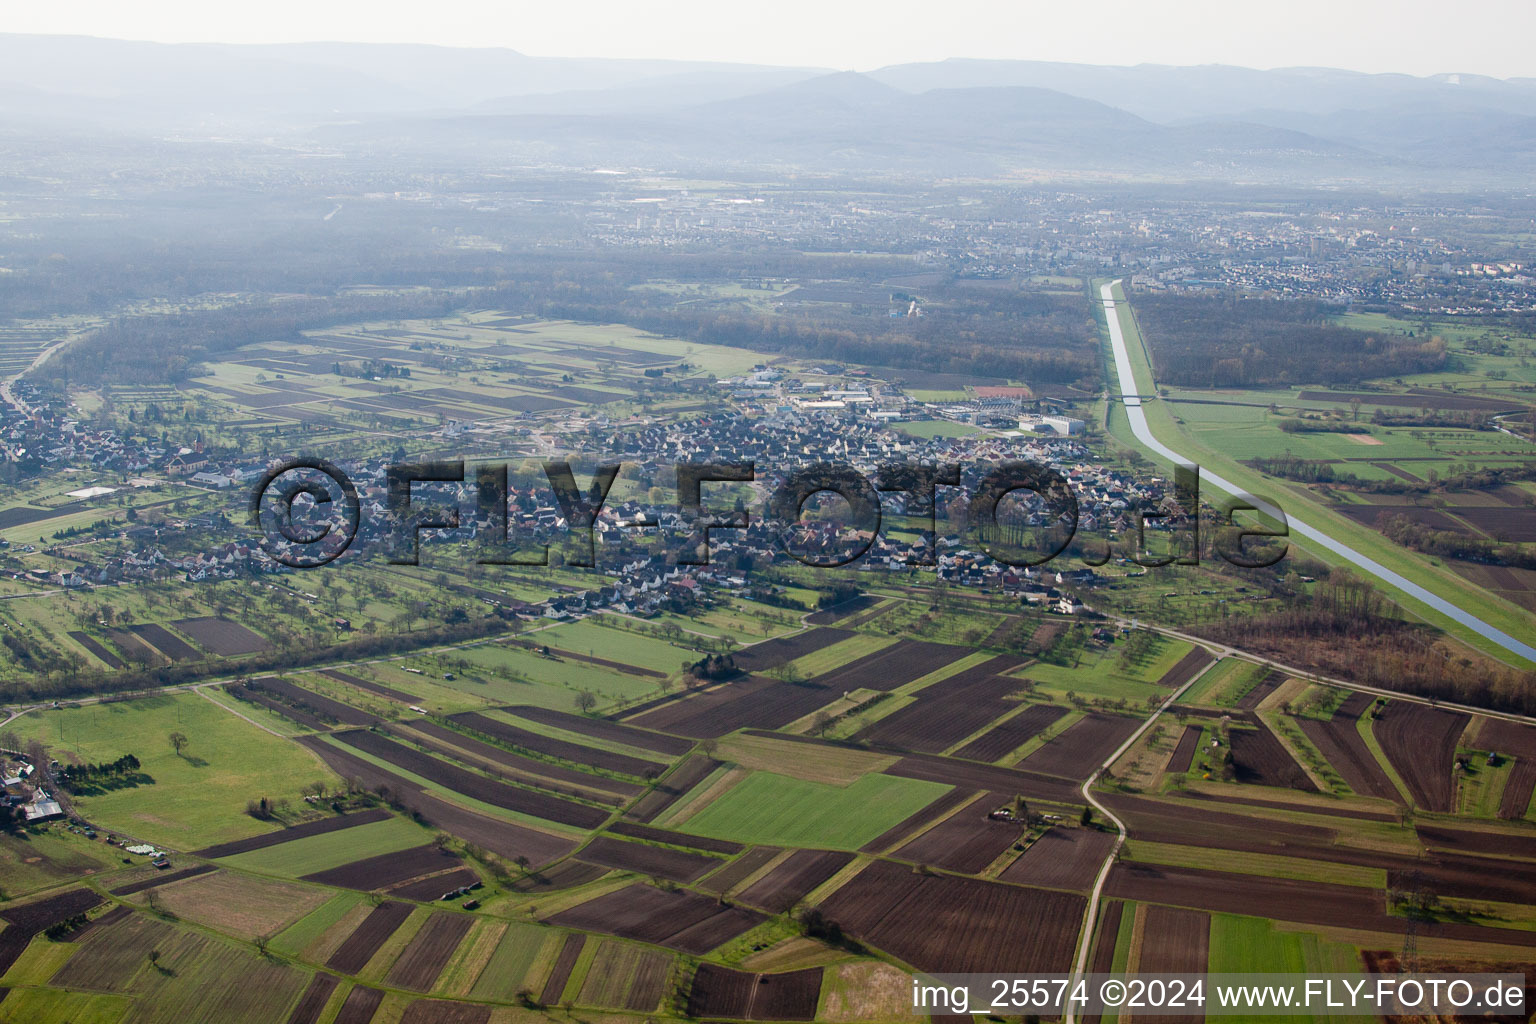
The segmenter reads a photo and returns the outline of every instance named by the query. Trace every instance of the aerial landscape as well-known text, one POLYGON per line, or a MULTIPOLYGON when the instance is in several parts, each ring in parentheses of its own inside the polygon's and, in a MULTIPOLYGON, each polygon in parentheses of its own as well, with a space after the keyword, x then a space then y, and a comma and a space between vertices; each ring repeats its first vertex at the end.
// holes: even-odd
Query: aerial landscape
MULTIPOLYGON (((0 1021, 21 1024, 635 1024, 670 1021, 1248 1020, 1223 1011, 914 1005, 915 986, 937 976, 1528 976, 1536 954, 1536 66, 1390 73, 1286 64, 966 58, 761 61, 699 55, 527 56, 514 40, 310 42, 0 21, 0 932, 0 1021)), ((1530 1020, 1523 1004, 1483 1015, 1298 1008, 1283 1020, 1530 1020)))

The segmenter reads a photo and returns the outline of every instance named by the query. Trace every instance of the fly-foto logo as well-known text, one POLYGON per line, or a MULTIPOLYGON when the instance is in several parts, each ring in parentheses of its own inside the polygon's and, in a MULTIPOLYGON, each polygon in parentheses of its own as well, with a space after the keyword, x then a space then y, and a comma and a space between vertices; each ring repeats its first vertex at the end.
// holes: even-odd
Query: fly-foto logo
MULTIPOLYGON (((666 541, 668 560, 680 565, 708 565, 713 531, 765 528, 786 555, 817 569, 847 566, 864 557, 882 534, 882 495, 900 494, 903 525, 925 524, 903 558, 910 565, 935 565, 940 487, 963 492, 966 541, 995 561, 1013 567, 1039 566, 1071 548, 1081 525, 1079 498, 1071 483, 1054 467, 1023 460, 968 467, 951 464, 882 464, 870 475, 842 462, 813 463, 762 476, 755 462, 677 463, 673 531, 666 541), (737 485, 766 483, 768 496, 756 516, 740 502, 732 509, 709 507, 703 495, 704 484, 737 485), (837 524, 837 544, 828 544, 810 511, 814 498, 837 495, 848 508, 837 524)), ((430 531, 466 531, 473 536, 481 565, 550 565, 548 537, 536 531, 520 537, 510 518, 508 464, 457 460, 394 465, 385 469, 385 501, 375 524, 378 541, 390 563, 418 565, 422 535, 430 531), (413 490, 418 485, 451 485, 472 494, 473 500, 426 505, 413 490)), ((357 488, 344 470, 325 459, 299 457, 270 468, 249 496, 249 518, 271 558, 293 568, 314 568, 333 562, 354 545, 364 525, 357 488)), ((1169 500, 1130 512, 1136 538, 1129 557, 1139 565, 1197 564, 1204 550, 1245 569, 1273 565, 1287 554, 1285 516, 1270 500, 1249 496, 1231 499, 1214 511, 1209 543, 1202 545, 1198 466, 1177 466, 1169 500), (1167 553, 1146 554, 1146 527, 1149 519, 1173 525, 1167 553), (1238 523, 1237 514, 1263 509, 1266 523, 1238 523)), ((624 463, 600 464, 584 489, 568 461, 548 461, 541 468, 564 541, 566 566, 596 566, 595 529, 624 463)), ((655 529, 658 520, 640 516, 619 521, 622 529, 655 529)), ((1101 558, 1082 553, 1088 564, 1101 564, 1111 556, 1106 545, 1101 558)))

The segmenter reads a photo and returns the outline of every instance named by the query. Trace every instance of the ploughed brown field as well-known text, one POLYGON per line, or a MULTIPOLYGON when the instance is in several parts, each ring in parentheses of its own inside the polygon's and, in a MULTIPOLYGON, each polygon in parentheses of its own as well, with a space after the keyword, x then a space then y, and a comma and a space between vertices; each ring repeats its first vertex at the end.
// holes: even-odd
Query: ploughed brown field
POLYGON ((585 935, 571 934, 566 937, 543 989, 540 1001, 546 1005, 553 1005, 558 1003, 586 940, 585 935))
POLYGON ((1081 803, 1081 794, 1073 783, 1066 779, 1034 772, 924 755, 909 755, 885 770, 882 774, 939 782, 972 789, 994 790, 1020 794, 1029 798, 1068 804, 1081 803))
POLYGON ((741 728, 776 729, 812 713, 841 696, 843 691, 815 681, 788 682, 765 676, 750 676, 736 679, 661 704, 630 719, 630 724, 696 738, 717 738, 741 728))
POLYGON ((401 1018, 401 1024, 488 1024, 493 1010, 492 1006, 436 999, 419 999, 412 1002, 405 1010, 401 1018))
POLYGON ((619 744, 668 755, 667 759, 687 754, 693 746, 689 741, 610 721, 530 706, 513 705, 502 709, 521 719, 550 726, 568 732, 589 736, 599 742, 593 745, 619 744))
POLYGON ((993 762, 1015 750, 1067 714, 1067 709, 1051 704, 1035 704, 1011 718, 999 724, 954 752, 952 756, 986 762, 993 762))
POLYGON ((539 734, 474 712, 451 715, 450 720, 464 729, 490 737, 496 742, 537 754, 541 754, 573 763, 642 778, 650 778, 661 772, 665 766, 659 763, 582 745, 539 734))
POLYGON ((965 874, 977 874, 1012 847, 1021 838, 1023 826, 1015 822, 989 819, 988 812, 1009 804, 1013 795, 994 791, 983 794, 981 798, 961 809, 895 851, 894 857, 965 874))
POLYGON ((852 854, 835 851, 797 850, 737 896, 742 901, 778 914, 788 911, 802 898, 834 875, 853 859, 852 854))
POLYGON ((1172 689, 1176 689, 1194 678, 1215 660, 1205 648, 1197 646, 1185 655, 1160 678, 1159 685, 1172 689))
POLYGON ((1536 761, 1536 727, 1517 722, 1492 718, 1483 718, 1478 728, 1475 745, 1479 749, 1536 761))
POLYGON ((960 742, 1014 708, 1016 703, 1004 699, 1022 690, 1024 681, 1001 675, 1023 663, 1018 658, 1008 655, 998 655, 981 664, 926 686, 917 693, 913 702, 871 724, 855 735, 854 740, 875 745, 932 754, 937 754, 960 742))
POLYGON ((173 882, 211 872, 217 869, 212 865, 199 865, 155 876, 112 889, 111 894, 115 896, 125 896, 140 892, 173 882))
POLYGON ((447 893, 472 884, 480 880, 474 871, 468 868, 462 868, 445 873, 393 886, 388 889, 388 895, 398 898, 427 902, 438 900, 447 893))
POLYGON ((199 659, 203 656, 196 649, 159 624, 141 624, 128 627, 144 641, 152 645, 174 662, 199 659))
POLYGON ((759 642, 732 653, 735 663, 742 672, 759 673, 822 649, 853 635, 844 630, 823 627, 809 630, 791 636, 759 642))
POLYGON ((514 787, 452 764, 369 731, 357 730, 335 734, 337 739, 413 774, 479 801, 512 811, 584 829, 596 828, 608 819, 608 811, 542 793, 514 787))
POLYGON ((126 667, 126 663, 88 634, 79 630, 71 630, 66 634, 110 668, 119 669, 126 667))
POLYGON ((341 944, 327 961, 326 966, 345 974, 356 975, 409 916, 413 909, 410 904, 392 901, 387 901, 374 908, 370 913, 341 944))
POLYGON ((545 864, 564 856, 577 845, 574 839, 554 835, 486 816, 451 804, 423 791, 421 786, 316 737, 298 737, 296 741, 314 751, 343 778, 360 780, 369 789, 386 788, 393 799, 421 815, 430 824, 511 860, 524 855, 535 865, 545 864))
POLYGON ((358 985, 349 992, 332 1024, 369 1024, 383 999, 384 993, 380 990, 358 985))
POLYGON ((1203 734, 1203 728, 1198 725, 1186 725, 1166 767, 1166 771, 1177 774, 1189 771, 1203 734))
POLYGON ((1296 719, 1304 734, 1339 774, 1347 786, 1358 795, 1391 800, 1402 805, 1404 798, 1372 753, 1358 730, 1358 719, 1375 700, 1369 694, 1357 693, 1348 697, 1327 722, 1306 718, 1296 719))
POLYGON ((920 874, 908 866, 889 861, 875 861, 821 904, 822 912, 849 933, 893 955, 920 970, 934 972, 1068 972, 1085 901, 1082 896, 952 876, 920 874))
POLYGON ((1199 846, 1243 852, 1268 853, 1337 859, 1338 855, 1324 856, 1335 847, 1338 831, 1332 828, 1288 822, 1283 830, 1276 829, 1273 820, 1254 814, 1231 813, 1190 802, 1151 799, 1119 793, 1102 794, 1099 799, 1127 824, 1132 840, 1199 846))
POLYGON ((692 755, 681 762, 656 785, 654 789, 639 800, 624 815, 643 824, 653 820, 689 791, 720 767, 722 763, 702 755, 692 755))
POLYGON ((657 876, 685 883, 693 882, 719 865, 719 858, 703 854, 599 836, 577 854, 578 860, 608 868, 657 876))
POLYGON ((250 688, 257 688, 281 702, 296 705, 300 710, 309 711, 321 718, 351 726, 367 726, 377 723, 379 719, 347 704, 337 701, 274 676, 268 676, 253 681, 250 688))
POLYGON ((1516 759, 1511 768, 1500 802, 1499 817, 1512 820, 1523 818, 1530 807, 1533 791, 1536 791, 1536 760, 1524 756, 1516 759))
POLYGON ((1279 687, 1285 680, 1285 674, 1276 670, 1271 670, 1234 705, 1235 710, 1250 712, 1255 710, 1261 702, 1279 687))
POLYGON ((287 1019, 287 1024, 318 1024, 322 1012, 340 980, 334 975, 317 972, 287 1019))
POLYGON ((1293 789, 1308 792, 1318 792, 1317 787, 1265 725, 1261 721, 1255 729, 1232 729, 1229 734, 1234 771, 1239 782, 1293 789))
POLYGON ((1408 888, 1416 872, 1425 887, 1440 896, 1521 904, 1536 903, 1536 865, 1529 863, 1446 852, 1437 854, 1432 861, 1408 863, 1388 871, 1389 886, 1408 888))
POLYGON ((409 728, 391 727, 388 734, 425 746, 433 752, 455 760, 488 762, 497 776, 553 792, 616 805, 644 790, 640 785, 591 774, 506 751, 470 736, 424 720, 409 722, 409 728))
MULTIPOLYGON (((1384 891, 1351 886, 1180 867, 1158 866, 1122 861, 1113 866, 1105 888, 1106 896, 1130 900, 1177 905, 1219 913, 1230 913, 1333 928, 1353 928, 1402 935, 1409 923, 1406 918, 1387 914, 1384 891)), ((1493 928, 1442 921, 1434 924, 1434 935, 1441 939, 1536 947, 1536 932, 1507 928, 1493 928)))
POLYGON ((714 899, 686 891, 665 891, 640 882, 558 913, 547 920, 558 926, 599 932, 664 946, 699 957, 763 921, 763 915, 737 907, 723 907, 714 899))
POLYGON ((449 869, 462 867, 463 862, 454 854, 430 844, 414 848, 375 856, 303 876, 303 880, 322 884, 367 891, 380 889, 424 875, 449 869))
POLYGON ((1536 834, 1523 835, 1488 831, 1475 827, 1460 827, 1420 824, 1415 827, 1420 841, 1428 848, 1463 853, 1516 858, 1531 863, 1536 863, 1536 834))
POLYGON ((1414 803, 1422 809, 1448 813, 1454 810, 1454 784, 1452 773, 1457 742, 1470 720, 1467 715, 1425 705, 1394 700, 1389 702, 1373 724, 1376 739, 1399 776, 1407 786, 1414 803))
POLYGON ((750 849, 728 865, 705 877, 696 887, 703 891, 714 894, 724 894, 761 868, 783 851, 779 848, 763 846, 750 849))
POLYGON ((582 1004, 618 1008, 642 1012, 653 1012, 667 993, 667 984, 674 960, 670 954, 654 950, 645 950, 629 944, 609 940, 600 942, 576 1000, 582 1004))
POLYGON ((343 815, 338 815, 303 823, 261 835, 208 847, 196 852, 196 856, 212 859, 231 856, 277 845, 299 839, 384 820, 392 815, 380 807, 343 815))
POLYGON ((54 924, 90 910, 102 902, 102 897, 88 889, 80 888, 18 906, 7 906, 0 914, 7 925, 0 933, 0 974, 8 969, 27 947, 33 936, 54 924))
POLYGON ((227 657, 258 653, 272 649, 273 644, 267 638, 234 621, 209 616, 190 618, 173 621, 171 625, 216 655, 227 657))
POLYGON ((1080 781, 1088 778, 1141 724, 1140 719, 1091 712, 1041 746, 1017 765, 1023 769, 1080 781))
POLYGON ((1064 828, 1058 826, 1050 829, 1040 836, 1021 856, 1006 867, 999 876, 1004 881, 1043 887, 1084 891, 1090 890, 1105 859, 1114 845, 1116 838, 1113 834, 1085 828, 1064 828))
POLYGON ((744 848, 741 844, 726 840, 695 836, 680 832, 627 822, 619 822, 609 827, 608 832, 632 838, 678 846, 683 846, 724 855, 731 855, 739 852, 744 848))
POLYGON ((388 985, 422 991, 429 991, 474 922, 474 918, 466 914, 450 913, 437 913, 429 916, 426 923, 409 942, 392 967, 386 979, 388 985))
MULTIPOLYGON (((1100 974, 1111 973, 1125 904, 1120 901, 1106 900, 1101 907, 1092 954, 1088 969, 1089 973, 1100 974)), ((1089 1014, 1082 1017, 1084 1024, 1101 1024, 1102 1018, 1098 1015, 1089 1014)))
MULTIPOLYGON (((1209 915, 1199 911, 1149 904, 1141 910, 1144 916, 1140 958, 1138 970, 1143 973, 1203 974, 1208 969, 1210 920, 1209 915)), ((1204 1019, 1203 1013, 1151 1017, 1132 1017, 1133 1021, 1154 1019, 1174 1024, 1200 1024, 1204 1019)))
MULTIPOLYGON (((329 730, 334 724, 308 712, 276 700, 255 686, 238 683, 231 683, 225 686, 226 691, 236 698, 265 708, 301 726, 314 731, 321 732, 329 730)), ((254 684, 260 684, 263 680, 254 680, 254 684)))
POLYGON ((518 892, 554 891, 578 887, 609 874, 610 869, 601 866, 584 863, 572 858, 546 870, 534 872, 515 881, 511 887, 518 892))
POLYGON ((817 681, 839 692, 861 688, 890 691, 928 675, 970 653, 968 649, 926 641, 901 640, 894 644, 864 656, 819 677, 817 681))
POLYGON ((102 631, 129 661, 149 665, 163 665, 168 660, 127 628, 109 628, 102 631))
POLYGON ((773 1021, 814 1019, 820 992, 823 972, 820 967, 776 974, 754 974, 706 963, 700 966, 692 981, 686 1012, 689 1017, 725 1017, 737 1019, 773 1021))
POLYGON ((814 626, 824 626, 834 624, 840 620, 856 614, 874 605, 878 600, 870 595, 860 595, 841 603, 806 616, 806 622, 814 626))
POLYGON ((883 852, 900 840, 911 835, 926 823, 934 821, 975 795, 976 789, 956 787, 861 847, 860 852, 869 853, 883 852))

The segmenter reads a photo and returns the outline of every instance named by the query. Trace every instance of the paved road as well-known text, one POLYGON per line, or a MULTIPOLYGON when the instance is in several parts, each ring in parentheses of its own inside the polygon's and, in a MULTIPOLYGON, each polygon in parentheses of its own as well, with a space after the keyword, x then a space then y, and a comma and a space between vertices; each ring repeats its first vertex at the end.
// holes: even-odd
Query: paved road
MULTIPOLYGON (((1423 603, 1512 653, 1531 662, 1536 662, 1536 647, 1513 637, 1303 521, 1286 515, 1290 531, 1343 558, 1358 568, 1423 603)), ((1143 446, 1176 464, 1195 465, 1192 461, 1169 448, 1154 436, 1149 426, 1135 381, 1112 289, 1117 280, 1100 288, 1111 339, 1121 395, 1134 435, 1143 446)), ((1209 484, 1226 493, 1252 501, 1244 489, 1202 468, 1200 475, 1202 485, 1209 484)), ((1253 501, 1261 512, 1272 515, 1278 511, 1261 502, 1253 501)))
MULTIPOLYGON (((1219 663, 1219 655, 1184 684, 1164 699, 1138 729, 1101 763, 1082 785, 1081 790, 1086 802, 1096 809, 1116 827, 1118 834, 1114 844, 1102 863, 1087 903, 1084 922, 1079 932, 1078 950, 1068 991, 1075 991, 1080 977, 1087 972, 1088 959, 1092 948, 1102 892, 1112 867, 1129 836, 1126 824, 1094 796, 1092 788, 1097 779, 1131 748, 1162 714, 1173 705, 1208 672, 1219 663)), ((1076 1007, 1068 1001, 1064 1024, 1076 1024, 1076 1007)), ((1219 646, 1202 641, 1193 641, 1211 648, 1219 646)))

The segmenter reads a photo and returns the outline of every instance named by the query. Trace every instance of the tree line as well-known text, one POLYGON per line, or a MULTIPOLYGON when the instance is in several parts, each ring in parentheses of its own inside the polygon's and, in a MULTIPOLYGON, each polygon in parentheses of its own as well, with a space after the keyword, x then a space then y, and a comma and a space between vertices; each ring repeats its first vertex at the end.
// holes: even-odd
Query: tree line
POLYGON ((1441 338, 1381 337, 1330 323, 1331 307, 1321 302, 1301 300, 1273 300, 1175 295, 1143 295, 1136 298, 1136 314, 1152 353, 1159 382, 1195 387, 1260 387, 1302 384, 1347 384, 1370 378, 1400 376, 1437 370, 1446 366, 1446 345, 1441 338))

